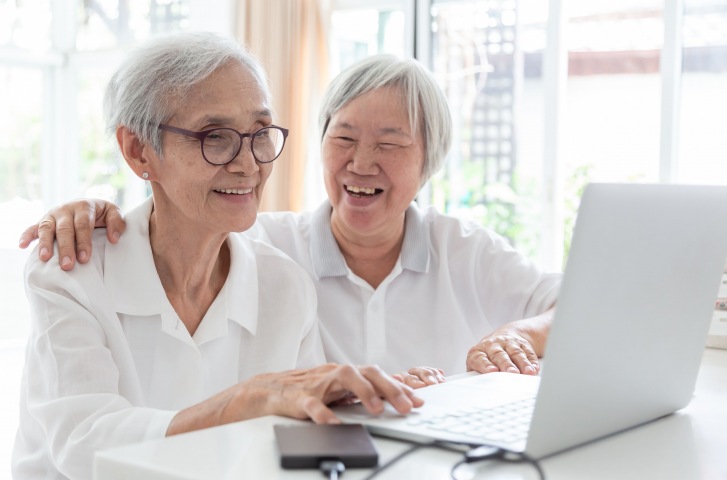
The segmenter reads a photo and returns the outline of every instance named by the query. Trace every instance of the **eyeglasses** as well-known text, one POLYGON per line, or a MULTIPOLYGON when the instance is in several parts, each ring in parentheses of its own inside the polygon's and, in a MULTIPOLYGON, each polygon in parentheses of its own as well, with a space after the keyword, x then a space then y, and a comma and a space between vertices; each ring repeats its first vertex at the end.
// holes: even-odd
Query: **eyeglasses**
POLYGON ((269 163, 276 159, 282 152, 288 133, 288 129, 272 125, 260 129, 253 133, 241 133, 231 128, 218 128, 202 131, 191 131, 168 125, 160 124, 158 128, 164 130, 195 138, 200 141, 202 157, 210 164, 219 166, 230 163, 240 152, 244 138, 249 137, 251 151, 256 161, 260 163, 269 163))

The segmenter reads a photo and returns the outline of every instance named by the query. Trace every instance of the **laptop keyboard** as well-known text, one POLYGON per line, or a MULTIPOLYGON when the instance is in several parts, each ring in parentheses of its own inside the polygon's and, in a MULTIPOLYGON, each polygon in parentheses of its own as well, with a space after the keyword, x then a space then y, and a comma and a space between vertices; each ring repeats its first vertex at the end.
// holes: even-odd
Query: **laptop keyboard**
POLYGON ((450 413, 416 417, 411 419, 406 423, 413 426, 417 425, 434 430, 443 431, 459 435, 465 435, 484 443, 488 441, 507 444, 521 441, 526 438, 532 416, 535 401, 534 397, 494 407, 484 408, 475 407, 461 408, 450 413))

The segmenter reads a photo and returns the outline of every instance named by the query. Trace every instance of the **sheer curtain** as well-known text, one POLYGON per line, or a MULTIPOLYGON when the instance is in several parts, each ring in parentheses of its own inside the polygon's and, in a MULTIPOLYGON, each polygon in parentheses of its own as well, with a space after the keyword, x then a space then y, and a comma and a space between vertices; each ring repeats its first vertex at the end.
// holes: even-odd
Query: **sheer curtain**
POLYGON ((266 186, 260 210, 269 211, 289 210, 298 211, 303 210, 306 167, 311 145, 319 143, 319 137, 316 133, 318 101, 327 83, 328 67, 327 37, 329 17, 329 2, 316 0, 240 0, 237 5, 235 30, 237 38, 245 43, 260 60, 267 71, 273 97, 274 120, 278 125, 291 129, 283 154, 275 162, 273 172, 266 186))

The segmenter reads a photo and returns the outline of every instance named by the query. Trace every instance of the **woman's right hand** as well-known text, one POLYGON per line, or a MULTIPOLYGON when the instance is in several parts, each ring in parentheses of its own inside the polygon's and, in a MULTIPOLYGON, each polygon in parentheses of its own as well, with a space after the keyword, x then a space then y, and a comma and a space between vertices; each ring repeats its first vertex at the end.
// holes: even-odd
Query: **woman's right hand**
POLYGON ((423 366, 411 368, 404 372, 392 375, 394 378, 414 389, 445 382, 444 372, 442 369, 423 366))
POLYGON ((334 424, 341 423, 329 406, 359 400, 371 414, 381 414, 384 409, 384 400, 389 402, 399 413, 405 414, 422 405, 423 401, 415 395, 412 389, 385 373, 378 366, 362 366, 326 364, 315 368, 257 375, 225 391, 206 401, 179 412, 172 421, 167 431, 170 435, 267 415, 280 415, 300 419, 312 419, 315 423, 334 424))
POLYGON ((19 248, 27 248, 34 240, 39 239, 39 256, 42 261, 48 261, 53 255, 53 242, 57 239, 59 252, 59 264, 63 270, 71 270, 77 261, 81 263, 87 263, 92 253, 92 232, 95 227, 107 227, 107 237, 111 243, 116 243, 126 227, 119 207, 112 203, 103 200, 91 199, 74 201, 52 209, 42 217, 38 223, 29 227, 22 233, 19 243, 19 248))

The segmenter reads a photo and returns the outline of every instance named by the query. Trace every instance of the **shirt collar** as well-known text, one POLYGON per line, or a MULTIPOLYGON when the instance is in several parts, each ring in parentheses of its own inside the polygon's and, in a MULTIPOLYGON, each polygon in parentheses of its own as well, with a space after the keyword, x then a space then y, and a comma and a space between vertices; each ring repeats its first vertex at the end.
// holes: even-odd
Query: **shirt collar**
MULTIPOLYGON (((332 207, 327 199, 322 205, 313 212, 311 220, 311 233, 310 252, 316 274, 318 278, 338 276, 347 276, 348 268, 331 229, 330 219, 332 207)), ((407 209, 405 215, 405 233, 400 258, 402 267, 417 272, 426 272, 429 264, 429 252, 427 227, 422 214, 414 202, 407 209)))
POLYGON ((428 268, 430 255, 429 249, 427 225, 421 212, 416 204, 412 202, 406 211, 405 218, 405 233, 402 246, 401 259, 402 267, 420 273, 426 272, 428 268))
MULTIPOLYGON (((115 308, 117 312, 138 316, 162 315, 168 302, 166 295, 155 267, 149 239, 149 220, 154 202, 151 197, 126 214, 125 219, 127 228, 116 245, 107 244, 104 265, 104 282, 114 294, 115 308)), ((255 335, 258 316, 258 281, 256 257, 251 245, 242 235, 230 234, 227 240, 231 255, 230 272, 218 298, 210 309, 219 309, 219 315, 212 315, 225 321, 230 319, 255 335)))

